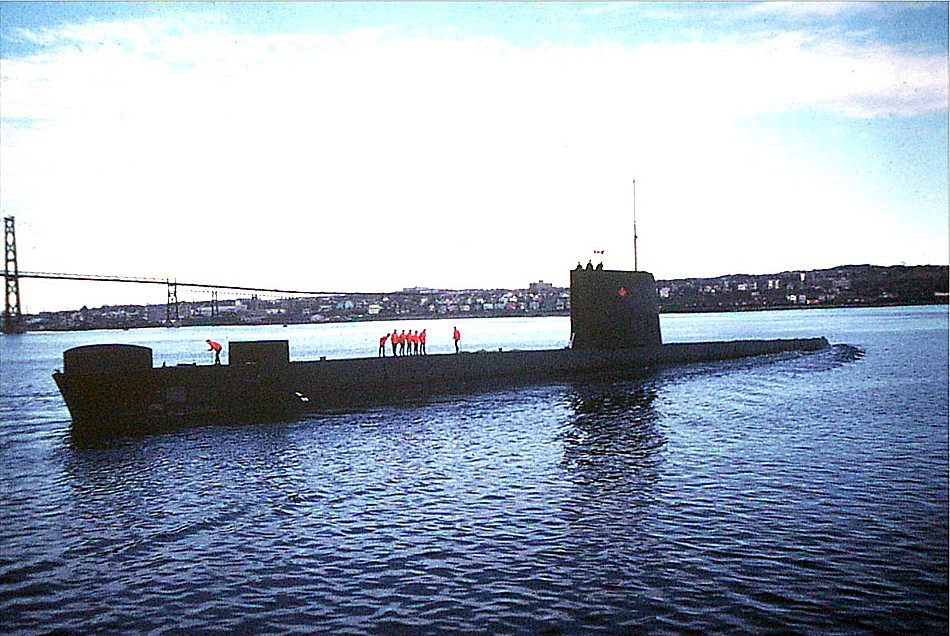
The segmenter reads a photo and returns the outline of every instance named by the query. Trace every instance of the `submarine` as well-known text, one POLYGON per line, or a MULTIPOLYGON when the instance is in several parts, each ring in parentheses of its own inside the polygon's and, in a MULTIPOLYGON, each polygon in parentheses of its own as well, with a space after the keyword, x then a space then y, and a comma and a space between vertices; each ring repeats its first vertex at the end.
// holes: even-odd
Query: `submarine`
POLYGON ((607 270, 589 265, 570 271, 570 345, 562 349, 500 351, 418 356, 290 361, 288 340, 236 341, 229 343, 228 365, 153 366, 151 348, 126 344, 93 344, 64 350, 63 369, 52 375, 70 413, 72 434, 106 436, 153 432, 203 424, 275 421, 292 419, 306 413, 361 408, 518 385, 600 378, 622 379, 635 377, 657 366, 709 362, 787 352, 814 352, 830 346, 825 337, 788 339, 720 341, 692 343, 662 343, 655 276, 645 271, 607 270))

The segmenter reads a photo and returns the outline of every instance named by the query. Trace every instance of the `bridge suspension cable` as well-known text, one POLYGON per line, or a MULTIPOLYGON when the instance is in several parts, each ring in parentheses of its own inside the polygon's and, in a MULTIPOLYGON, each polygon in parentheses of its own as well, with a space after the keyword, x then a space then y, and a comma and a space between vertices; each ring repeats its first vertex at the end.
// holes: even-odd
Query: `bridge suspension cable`
POLYGON ((401 292, 334 292, 303 290, 295 290, 235 285, 189 282, 185 282, 164 278, 138 277, 91 274, 78 274, 47 272, 21 272, 17 276, 21 278, 112 282, 172 285, 183 287, 284 294, 303 296, 338 296, 342 295, 357 296, 375 296, 384 294, 403 293, 401 292))
POLYGON ((6 292, 4 309, 0 328, 5 333, 18 333, 23 331, 19 283, 19 279, 37 279, 90 281, 166 285, 168 289, 167 321, 177 320, 177 288, 182 287, 213 290, 212 302, 213 312, 217 311, 217 290, 252 292, 297 296, 330 297, 336 296, 369 297, 392 295, 416 295, 420 292, 404 291, 376 292, 335 292, 285 289, 195 282, 182 282, 166 278, 142 277, 95 274, 76 274, 56 272, 41 272, 19 271, 17 262, 14 217, 4 217, 5 251, 5 262, 4 275, 6 292))

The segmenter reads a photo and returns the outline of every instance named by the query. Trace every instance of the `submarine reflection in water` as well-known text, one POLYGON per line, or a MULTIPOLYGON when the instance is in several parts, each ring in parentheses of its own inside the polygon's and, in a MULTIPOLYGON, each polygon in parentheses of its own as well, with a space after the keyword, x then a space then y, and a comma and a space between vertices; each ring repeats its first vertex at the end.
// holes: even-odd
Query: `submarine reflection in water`
POLYGON ((659 416, 653 405, 658 393, 652 382, 642 381, 638 383, 611 383, 576 385, 569 401, 574 416, 565 426, 560 435, 564 450, 563 464, 576 485, 594 488, 598 495, 613 493, 629 496, 646 495, 658 479, 658 472, 667 438, 659 425, 659 416))

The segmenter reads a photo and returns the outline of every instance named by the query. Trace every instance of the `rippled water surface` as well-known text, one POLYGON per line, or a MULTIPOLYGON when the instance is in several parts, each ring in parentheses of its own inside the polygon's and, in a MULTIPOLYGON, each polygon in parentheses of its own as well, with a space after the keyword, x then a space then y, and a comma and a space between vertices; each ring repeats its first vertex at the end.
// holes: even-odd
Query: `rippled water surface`
MULTIPOLYGON (((946 307, 795 311, 661 317, 665 341, 825 335, 836 345, 828 351, 654 370, 626 381, 533 386, 371 410, 321 415, 277 425, 210 427, 86 446, 71 441, 68 414, 49 376, 67 347, 92 342, 127 342, 152 346, 157 363, 207 362, 204 339, 288 338, 294 359, 374 355, 377 337, 395 324, 156 330, 2 336, 0 630, 4 633, 421 633, 948 633, 948 328, 946 307)), ((459 320, 467 348, 554 348, 566 345, 566 318, 459 320)), ((431 351, 449 351, 449 322, 416 323, 429 329, 431 351)))

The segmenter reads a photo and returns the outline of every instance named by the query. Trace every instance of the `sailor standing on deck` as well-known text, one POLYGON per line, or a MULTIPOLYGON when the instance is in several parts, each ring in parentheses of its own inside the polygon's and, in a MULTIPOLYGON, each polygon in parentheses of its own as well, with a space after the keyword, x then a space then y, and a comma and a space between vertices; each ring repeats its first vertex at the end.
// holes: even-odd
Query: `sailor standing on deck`
POLYGON ((386 344, 390 334, 386 333, 383 337, 380 338, 379 343, 379 357, 385 357, 386 344))
POLYGON ((459 353, 459 342, 461 338, 461 335, 457 327, 453 327, 453 338, 455 346, 455 354, 459 353))
POLYGON ((398 334, 396 329, 394 329, 390 337, 390 340, 392 348, 392 351, 394 358, 397 354, 398 338, 398 334))
POLYGON ((220 354, 222 349, 222 345, 216 342, 209 339, 205 341, 209 346, 208 351, 214 351, 214 365, 221 365, 220 354))
POLYGON ((420 352, 422 355, 426 355, 426 331, 424 328, 419 334, 419 338, 420 352))

